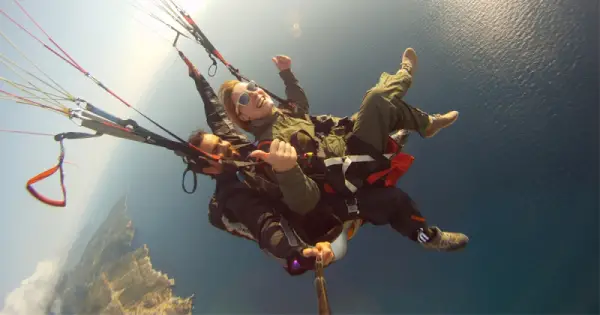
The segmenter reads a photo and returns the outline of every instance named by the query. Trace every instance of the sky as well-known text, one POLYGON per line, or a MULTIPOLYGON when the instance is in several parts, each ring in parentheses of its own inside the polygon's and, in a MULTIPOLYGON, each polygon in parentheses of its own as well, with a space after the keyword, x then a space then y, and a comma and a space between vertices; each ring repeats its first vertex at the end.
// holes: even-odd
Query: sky
MULTIPOLYGON (((64 256, 79 229, 82 217, 90 208, 91 201, 109 162, 118 151, 120 140, 106 136, 95 139, 65 141, 66 155, 64 168, 67 191, 67 207, 57 208, 44 205, 29 195, 25 188, 26 180, 56 164, 60 146, 50 137, 0 132, 0 141, 4 149, 0 159, 2 165, 2 203, 0 215, 0 250, 3 260, 0 276, 0 298, 5 305, 8 300, 22 299, 27 286, 25 279, 48 282, 48 277, 38 275, 57 270, 60 258, 64 256)), ((164 67, 178 58, 171 44, 173 36, 166 28, 121 0, 95 1, 61 0, 57 1, 23 0, 21 4, 50 36, 78 63, 118 95, 143 112, 143 108, 135 105, 143 101, 148 89, 164 67)), ((80 97, 119 117, 136 117, 134 112, 114 98, 77 70, 64 62, 3 16, 0 16, 0 28, 5 36, 35 64, 74 96, 80 97)), ((3 113, 0 117, 0 129, 53 134, 69 131, 89 131, 74 124, 66 118, 40 108, 17 103, 10 100, 0 100, 3 113)), ((46 44, 59 51, 12 1, 3 1, 0 8, 46 44)), ((41 77, 36 68, 6 41, 2 38, 0 53, 21 67, 41 77)), ((35 186, 39 192, 53 199, 60 199, 58 173, 35 186)), ((180 0, 179 3, 195 17, 201 17, 210 1, 192 1, 180 0)), ((22 84, 28 83, 4 65, 0 63, 0 76, 22 84)), ((20 95, 26 95, 3 82, 1 89, 20 95)), ((18 72, 38 86, 45 86, 30 76, 18 72)), ((75 107, 74 103, 66 102, 67 107, 75 107)), ((154 111, 151 116, 161 115, 154 111)), ((53 92, 48 87, 44 91, 53 92)))

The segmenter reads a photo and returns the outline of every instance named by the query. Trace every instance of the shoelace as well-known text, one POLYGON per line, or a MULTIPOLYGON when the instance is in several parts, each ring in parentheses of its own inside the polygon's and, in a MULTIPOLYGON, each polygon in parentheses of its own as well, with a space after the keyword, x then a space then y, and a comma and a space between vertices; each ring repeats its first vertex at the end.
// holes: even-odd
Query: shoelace
POLYGON ((408 71, 408 73, 412 74, 412 65, 409 63, 402 63, 401 65, 401 69, 404 69, 408 71))

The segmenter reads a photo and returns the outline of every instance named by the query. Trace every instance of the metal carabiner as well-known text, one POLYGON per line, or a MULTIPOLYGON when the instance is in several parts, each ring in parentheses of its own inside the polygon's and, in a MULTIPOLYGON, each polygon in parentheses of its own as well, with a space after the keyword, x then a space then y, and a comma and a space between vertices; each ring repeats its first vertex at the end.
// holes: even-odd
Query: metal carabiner
POLYGON ((76 125, 80 127, 82 126, 84 118, 83 118, 82 114, 84 110, 85 109, 79 108, 75 108, 77 109, 70 109, 69 112, 69 120, 73 122, 76 125), (77 121, 74 119, 78 119, 77 121))

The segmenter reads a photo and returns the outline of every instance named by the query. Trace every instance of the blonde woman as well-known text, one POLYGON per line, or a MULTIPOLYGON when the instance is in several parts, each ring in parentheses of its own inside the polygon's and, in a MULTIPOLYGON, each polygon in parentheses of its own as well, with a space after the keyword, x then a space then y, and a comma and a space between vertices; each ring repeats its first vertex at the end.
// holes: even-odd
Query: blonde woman
MULTIPOLYGON (((220 86, 219 96, 231 121, 240 128, 253 134, 257 141, 277 139, 288 143, 301 129, 316 141, 319 146, 318 150, 326 157, 340 157, 349 153, 358 154, 357 152, 347 152, 346 133, 341 135, 333 120, 333 128, 327 128, 326 133, 320 132, 323 126, 309 116, 309 104, 305 94, 291 70, 291 59, 286 56, 276 56, 273 60, 286 87, 286 95, 295 104, 281 104, 277 108, 271 97, 253 82, 242 82, 230 79, 220 86)), ((352 132, 354 136, 378 150, 383 151, 389 134, 394 131, 404 129, 417 132, 424 138, 432 137, 439 131, 455 122, 458 117, 458 111, 451 111, 443 115, 430 115, 406 103, 402 99, 412 83, 412 77, 417 65, 417 57, 413 48, 407 48, 403 55, 401 67, 395 74, 383 73, 378 83, 366 93, 356 117, 352 132)))

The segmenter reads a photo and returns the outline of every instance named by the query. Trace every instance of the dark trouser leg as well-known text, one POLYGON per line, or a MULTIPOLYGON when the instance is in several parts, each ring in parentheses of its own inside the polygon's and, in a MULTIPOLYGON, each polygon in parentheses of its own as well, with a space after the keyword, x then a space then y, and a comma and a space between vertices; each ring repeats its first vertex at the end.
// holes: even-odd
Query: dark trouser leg
POLYGON ((368 91, 364 98, 359 111, 356 116, 356 120, 353 131, 354 136, 363 141, 371 145, 379 151, 383 151, 385 147, 389 133, 401 129, 405 129, 419 132, 423 136, 426 129, 430 123, 428 114, 404 102, 402 98, 410 86, 412 81, 412 76, 405 71, 401 71, 393 75, 383 72, 377 85, 368 91))
MULTIPOLYGON (((384 225, 388 224, 402 235, 407 237, 414 241, 418 241, 417 239, 419 230, 428 231, 427 225, 416 204, 407 193, 396 187, 379 187, 367 186, 359 190, 356 195, 359 212, 358 216, 368 222, 374 225, 384 225)), ((338 197, 336 201, 338 203, 335 208, 340 209, 344 209, 344 201, 338 197)), ((351 218, 345 213, 339 213, 338 216, 343 220, 351 218)))

